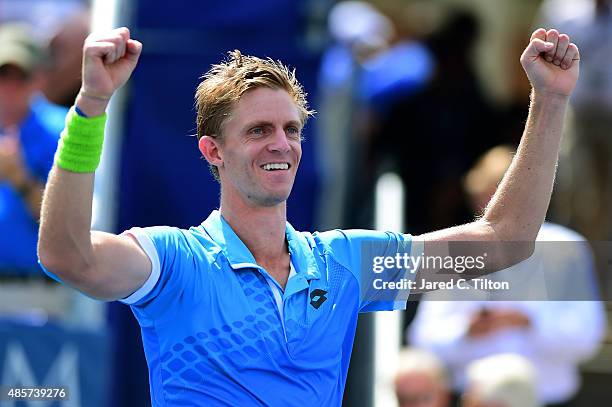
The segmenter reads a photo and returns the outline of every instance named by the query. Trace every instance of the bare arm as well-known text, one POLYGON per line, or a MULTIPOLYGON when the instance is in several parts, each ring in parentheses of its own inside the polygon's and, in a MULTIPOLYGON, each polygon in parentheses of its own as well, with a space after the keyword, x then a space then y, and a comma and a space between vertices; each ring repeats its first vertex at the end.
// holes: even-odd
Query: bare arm
POLYGON ((16 186, 16 188, 26 204, 29 211, 35 221, 39 221, 42 201, 43 191, 44 187, 41 182, 32 178, 29 178, 21 184, 16 186))
POLYGON ((43 187, 42 183, 30 174, 22 157, 22 150, 19 133, 9 133, 0 139, 0 181, 6 181, 10 184, 23 200, 31 214, 33 219, 38 222, 40 215, 43 187))
MULTIPOLYGON (((131 236, 90 231, 94 174, 67 171, 54 164, 48 181, 43 200, 38 248, 41 263, 65 282, 95 297, 106 299, 118 299, 128 296, 145 282, 151 271, 150 261, 138 243, 131 236)), ((102 116, 112 93, 127 81, 137 63, 141 50, 141 43, 130 39, 128 29, 122 28, 101 35, 93 34, 85 41, 83 63, 83 86, 75 104, 89 117, 102 116)))
POLYGON ((452 250, 452 245, 444 245, 439 242, 463 241, 498 242, 531 242, 517 246, 522 250, 505 250, 499 245, 500 250, 490 251, 488 262, 495 269, 507 267, 530 256, 533 249, 533 243, 544 220, 550 199, 567 105, 579 74, 579 56, 577 47, 569 42, 569 37, 554 30, 537 29, 532 35, 530 43, 521 57, 521 62, 533 87, 530 110, 525 130, 516 155, 511 165, 486 209, 482 218, 468 224, 419 236, 425 243, 426 254, 441 254, 445 252, 454 255, 462 254, 452 250))

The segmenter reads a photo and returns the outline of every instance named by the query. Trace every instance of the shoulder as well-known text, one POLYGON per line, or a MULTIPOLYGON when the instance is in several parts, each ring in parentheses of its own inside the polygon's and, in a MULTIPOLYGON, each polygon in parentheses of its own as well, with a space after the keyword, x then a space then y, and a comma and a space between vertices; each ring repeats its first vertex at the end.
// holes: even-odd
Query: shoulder
POLYGON ((332 257, 345 266, 352 269, 356 267, 363 255, 374 253, 397 252, 401 252, 407 250, 411 241, 411 236, 394 232, 357 229, 345 230, 337 229, 324 232, 316 232, 312 234, 312 238, 318 246, 323 248, 325 254, 332 257))
POLYGON ((136 237, 142 245, 148 241, 152 243, 158 253, 172 254, 177 255, 181 253, 188 256, 203 257, 215 257, 222 250, 205 232, 201 226, 185 229, 169 226, 151 226, 149 227, 134 227, 125 232, 136 237))
POLYGON ((394 240, 401 241, 410 240, 410 235, 406 235, 394 232, 386 231, 381 231, 361 229, 350 229, 346 230, 338 229, 322 232, 314 232, 311 237, 317 242, 328 245, 332 247, 351 243, 358 244, 366 242, 382 242, 394 240))
POLYGON ((168 226, 149 226, 147 227, 133 227, 125 232, 126 233, 134 235, 145 235, 151 239, 157 241, 165 243, 169 243, 174 242, 178 243, 182 238, 184 234, 185 230, 176 227, 168 226))
POLYGON ((38 123, 50 133, 58 136, 65 126, 65 119, 68 112, 68 109, 62 106, 56 105, 48 101, 41 94, 34 99, 31 109, 33 116, 38 123))

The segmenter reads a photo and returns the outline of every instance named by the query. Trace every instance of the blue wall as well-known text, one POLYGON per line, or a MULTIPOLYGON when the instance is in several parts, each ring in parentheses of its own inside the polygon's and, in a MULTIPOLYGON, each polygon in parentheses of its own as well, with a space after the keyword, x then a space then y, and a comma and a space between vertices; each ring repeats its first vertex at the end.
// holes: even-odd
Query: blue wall
MULTIPOLYGON (((130 227, 163 224, 185 227, 200 223, 218 204, 218 186, 209 174, 207 165, 200 157, 195 137, 188 137, 195 133, 195 116, 193 96, 200 77, 212 64, 220 61, 229 50, 239 49, 244 53, 280 59, 297 69, 298 76, 310 95, 311 105, 315 99, 316 77, 319 61, 319 50, 308 44, 306 32, 313 27, 313 19, 306 1, 269 0, 261 1, 168 1, 149 0, 136 3, 133 36, 142 41, 144 48, 140 63, 130 83, 130 97, 127 113, 127 132, 121 162, 119 231, 130 227)), ((289 204, 289 219, 297 229, 311 229, 318 183, 314 157, 316 138, 313 133, 314 126, 310 125, 306 130, 302 165, 289 204)))

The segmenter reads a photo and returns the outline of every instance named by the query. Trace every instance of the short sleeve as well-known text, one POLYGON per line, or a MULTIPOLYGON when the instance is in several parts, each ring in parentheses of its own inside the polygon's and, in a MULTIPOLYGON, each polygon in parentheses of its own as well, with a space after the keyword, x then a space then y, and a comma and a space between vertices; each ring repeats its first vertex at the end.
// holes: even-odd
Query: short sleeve
POLYGON ((409 289, 406 285, 401 289, 380 289, 377 279, 390 283, 400 283, 407 280, 415 281, 416 271, 409 268, 395 269, 378 276, 372 269, 374 258, 396 258, 397 254, 408 256, 415 259, 423 253, 423 244, 414 240, 411 235, 392 232, 384 232, 368 230, 335 230, 319 234, 320 239, 324 241, 329 251, 334 260, 350 271, 359 283, 360 312, 385 311, 405 309, 409 289))
POLYGON ((120 300, 120 302, 130 305, 134 308, 147 311, 147 315, 154 315, 169 309, 172 304, 192 283, 194 263, 192 251, 186 236, 181 229, 162 226, 143 228, 132 228, 125 232, 136 239, 151 261, 152 271, 149 277, 141 287, 125 299, 120 300))
POLYGON ((141 228, 133 228, 123 233, 132 236, 139 244, 151 261, 152 267, 151 274, 142 286, 129 296, 119 301, 121 302, 130 305, 136 304, 152 292, 160 278, 161 269, 159 257, 157 249, 153 240, 145 230, 141 228))

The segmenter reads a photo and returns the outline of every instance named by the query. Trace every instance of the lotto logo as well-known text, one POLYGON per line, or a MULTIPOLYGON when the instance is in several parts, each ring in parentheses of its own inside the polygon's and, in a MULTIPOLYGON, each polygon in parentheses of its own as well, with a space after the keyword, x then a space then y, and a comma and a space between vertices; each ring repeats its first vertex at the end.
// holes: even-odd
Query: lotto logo
POLYGON ((320 289, 315 289, 310 293, 310 297, 311 299, 310 304, 316 309, 318 309, 327 299, 328 298, 324 295, 328 293, 327 292, 327 291, 320 289))

